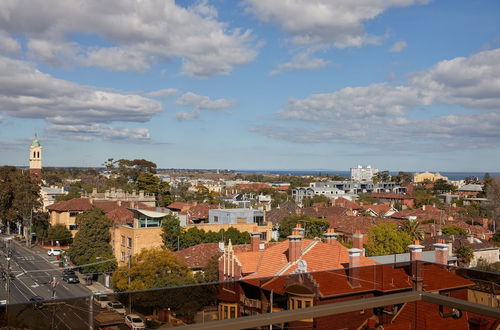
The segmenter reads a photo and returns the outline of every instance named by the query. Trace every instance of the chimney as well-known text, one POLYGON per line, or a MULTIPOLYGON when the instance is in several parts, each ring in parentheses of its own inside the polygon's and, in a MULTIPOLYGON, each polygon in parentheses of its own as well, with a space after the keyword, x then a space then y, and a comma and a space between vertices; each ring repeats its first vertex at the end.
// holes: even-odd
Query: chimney
POLYGON ((295 231, 301 236, 304 237, 304 231, 305 231, 304 229, 300 223, 297 223, 295 228, 292 230, 295 231))
POLYGON ((468 233, 467 238, 468 243, 473 244, 474 244, 474 236, 470 234, 469 235, 468 233))
POLYGON ((489 223, 489 219, 487 218, 483 218, 482 220, 482 224, 483 228, 488 229, 489 223))
POLYGON ((422 208, 423 211, 427 210, 426 209, 426 205, 423 205, 422 208))
POLYGON ((256 228, 254 228, 254 232, 251 233, 251 250, 252 252, 257 251, 259 251, 260 237, 260 232, 258 232, 257 233, 256 228))
POLYGON ((423 291, 423 286, 422 269, 423 265, 421 261, 422 249, 425 247, 420 244, 419 240, 415 240, 414 244, 407 246, 410 250, 410 261, 411 273, 413 285, 413 290, 419 291, 423 291))
POLYGON ((324 242, 328 244, 334 244, 335 240, 336 242, 336 237, 339 235, 335 233, 333 228, 329 228, 326 230, 328 231, 323 234, 324 238, 324 242))
POLYGON ((352 248, 348 250, 349 254, 349 264, 348 275, 350 284, 355 287, 360 285, 359 282, 359 275, 360 257, 362 250, 361 250, 357 248, 352 248))
POLYGON ((435 261, 437 264, 446 265, 448 264, 448 258, 449 254, 448 249, 448 244, 445 243, 444 239, 439 239, 438 238, 437 243, 433 244, 433 245, 435 249, 435 261))
POLYGON ((352 237, 353 248, 357 248, 358 249, 363 250, 363 237, 364 235, 359 231, 361 230, 356 230, 352 237))
POLYGON ((295 262, 301 255, 302 236, 296 231, 293 231, 291 235, 287 237, 289 241, 289 245, 288 254, 289 262, 295 262))

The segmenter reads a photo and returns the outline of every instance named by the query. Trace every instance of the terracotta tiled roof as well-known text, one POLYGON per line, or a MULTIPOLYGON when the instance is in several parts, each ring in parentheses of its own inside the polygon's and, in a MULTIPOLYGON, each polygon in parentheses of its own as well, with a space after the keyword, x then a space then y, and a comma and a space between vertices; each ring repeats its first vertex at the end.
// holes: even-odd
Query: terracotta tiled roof
POLYGON ((383 204, 373 205, 367 204, 369 205, 364 205, 361 207, 365 210, 372 210, 375 214, 379 216, 383 216, 392 209, 394 208, 389 205, 383 204))
POLYGON ((396 199, 402 199, 400 200, 407 199, 414 199, 413 197, 408 195, 395 193, 372 193, 368 195, 371 197, 379 198, 396 199))
MULTIPOLYGON (((234 253, 242 267, 249 272, 255 271, 252 274, 245 277, 247 279, 289 274, 298 268, 296 262, 289 263, 288 255, 289 241, 287 240, 276 244, 262 251, 246 253, 234 253)), ((301 256, 298 258, 306 261, 308 271, 318 271, 342 268, 349 263, 348 249, 336 241, 332 244, 325 243, 318 240, 302 239, 301 244, 301 256)), ((360 255, 360 266, 375 265, 377 262, 360 255)))
POLYGON ((303 208, 302 210, 302 214, 309 217, 316 218, 323 218, 338 216, 342 216, 347 215, 348 209, 341 207, 337 206, 334 206, 330 207, 313 207, 303 208))
POLYGON ((453 250, 454 250, 462 246, 468 246, 475 250, 489 249, 494 248, 498 249, 499 248, 483 239, 473 238, 473 242, 471 243, 468 238, 464 235, 457 236, 447 235, 443 235, 441 236, 436 236, 427 238, 421 242, 423 246, 424 244, 426 250, 434 250, 433 244, 437 243, 439 239, 444 239, 446 243, 452 243, 453 250))
POLYGON ((357 210, 361 209, 361 206, 355 202, 349 200, 342 197, 332 200, 332 205, 337 206, 343 207, 348 209, 357 210))
POLYGON ((183 210, 190 207, 191 205, 191 204, 183 202, 173 202, 167 206, 168 209, 175 210, 183 210))
POLYGON ((246 190, 250 190, 256 192, 264 188, 272 188, 269 184, 261 183, 250 183, 246 184, 242 184, 236 185, 240 188, 238 189, 246 190))
POLYGON ((75 198, 77 199, 73 199, 65 201, 61 201, 53 204, 49 206, 47 206, 47 210, 52 211, 57 211, 61 212, 68 211, 86 211, 91 209, 92 208, 92 204, 91 204, 89 199, 85 198, 75 198))
POLYGON ((210 258, 217 255, 221 255, 223 251, 220 251, 218 243, 203 243, 184 249, 174 252, 175 255, 182 260, 187 264, 189 268, 194 269, 199 269, 204 268, 207 264, 210 258))
POLYGON ((296 204, 291 201, 285 201, 285 202, 274 208, 266 212, 266 220, 271 223, 275 224, 281 221, 284 217, 297 215, 300 211, 300 209, 296 204))
POLYGON ((209 217, 209 210, 212 209, 217 209, 220 207, 217 205, 208 204, 204 203, 202 203, 190 207, 187 211, 187 213, 190 217, 198 219, 204 219, 209 217))
POLYGON ((131 223, 133 220, 133 212, 123 207, 120 207, 106 213, 106 217, 113 221, 116 224, 120 224, 131 223))
POLYGON ((407 210, 402 210, 392 215, 392 217, 402 219, 406 219, 409 217, 416 217, 416 219, 420 221, 425 220, 444 220, 448 217, 447 216, 442 210, 436 211, 431 211, 419 209, 405 209, 407 210))

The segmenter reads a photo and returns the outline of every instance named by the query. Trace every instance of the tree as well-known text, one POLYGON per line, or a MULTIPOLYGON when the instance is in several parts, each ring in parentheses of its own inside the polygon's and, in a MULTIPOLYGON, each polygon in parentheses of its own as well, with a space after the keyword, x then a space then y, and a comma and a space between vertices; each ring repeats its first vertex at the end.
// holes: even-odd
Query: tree
POLYGON ((387 171, 383 171, 377 172, 374 176, 373 174, 372 180, 374 183, 381 182, 387 182, 391 180, 391 177, 389 171, 385 170, 387 171))
POLYGON ((48 230, 50 226, 50 224, 47 218, 47 214, 46 213, 42 213, 37 217, 34 218, 33 221, 31 232, 36 236, 37 242, 38 240, 42 241, 47 240, 48 234, 48 230))
POLYGON ((311 207, 313 204, 318 203, 323 203, 321 202, 329 203, 330 201, 331 200, 327 197, 323 195, 314 195, 316 196, 303 198, 302 203, 303 206, 306 207, 311 207))
POLYGON ((57 225, 51 226, 48 228, 47 239, 51 241, 53 245, 54 241, 58 241, 62 245, 67 245, 71 242, 72 238, 72 235, 70 231, 64 225, 60 224, 55 224, 57 225))
POLYGON ((413 191, 413 196, 415 199, 415 203, 416 207, 420 207, 424 205, 428 205, 437 204, 439 205, 443 203, 442 202, 439 198, 435 197, 433 193, 429 190, 422 186, 416 186, 414 192, 413 191))
POLYGON ((164 244, 164 248, 174 251, 178 251, 178 245, 180 241, 180 238, 182 231, 179 218, 173 214, 169 214, 163 218, 162 223, 162 234, 161 234, 164 244))
POLYGON ((105 216, 103 211, 94 207, 92 209, 77 215, 76 222, 78 226, 78 231, 75 236, 72 244, 69 250, 69 254, 72 262, 79 266, 83 266, 83 271, 89 273, 97 272, 102 273, 112 271, 116 266, 116 261, 113 255, 112 249, 110 243, 110 234, 109 230, 111 226, 111 221, 105 216), (107 262, 103 261, 110 260, 107 262))
POLYGON ((71 185, 68 194, 62 195, 57 195, 55 200, 56 202, 60 201, 64 201, 69 200, 76 198, 80 198, 81 197, 80 188, 76 185, 71 185))
POLYGON ((208 261, 207 265, 203 268, 203 282, 218 282, 219 280, 219 271, 218 267, 219 265, 219 261, 220 254, 219 254, 212 256, 208 261))
POLYGON ((486 207, 490 214, 493 220, 494 226, 494 231, 500 230, 500 176, 495 177, 497 178, 491 180, 487 186, 485 182, 486 190, 486 196, 488 200, 486 207))
POLYGON ((447 180, 441 179, 439 179, 434 182, 433 190, 435 194, 441 193, 448 192, 455 190, 455 187, 451 184, 446 181, 447 180))
POLYGON ((460 246, 455 250, 455 254, 458 259, 460 266, 465 267, 467 267, 470 263, 474 256, 472 248, 468 246, 460 246))
POLYGON ((376 204, 380 203, 380 200, 378 198, 370 196, 370 195, 365 193, 362 193, 358 194, 358 202, 361 202, 369 204, 376 204))
POLYGON ((10 230, 11 224, 17 224, 19 231, 24 225, 25 231, 24 233, 27 238, 29 221, 32 215, 33 210, 37 209, 41 206, 40 189, 38 182, 32 179, 28 171, 22 171, 12 166, 0 167, 0 218, 6 228, 7 233, 10 234, 10 230))
POLYGON ((403 184, 408 184, 412 182, 413 176, 412 174, 408 172, 400 171, 398 174, 398 175, 392 177, 391 180, 395 181, 398 184, 405 185, 403 184))
POLYGON ((451 226, 446 226, 441 229, 444 236, 445 235, 455 235, 457 236, 462 235, 466 235, 467 233, 468 232, 464 229, 455 225, 449 225, 451 226))
POLYGON ((400 230, 403 232, 407 234, 414 240, 423 240, 424 238, 424 232, 420 226, 420 222, 416 220, 406 220, 400 230))
POLYGON ((380 223, 370 227, 368 244, 365 245, 367 256, 385 255, 390 254, 404 253, 409 249, 406 247, 412 243, 411 237, 406 233, 398 230, 396 225, 391 223, 380 223))
POLYGON ((281 239, 286 239, 287 236, 291 235, 293 230, 297 225, 297 224, 301 224, 304 229, 304 237, 312 239, 316 237, 320 237, 321 238, 326 231, 329 226, 329 221, 322 219, 316 219, 304 216, 287 216, 280 221, 279 226, 279 235, 281 239))

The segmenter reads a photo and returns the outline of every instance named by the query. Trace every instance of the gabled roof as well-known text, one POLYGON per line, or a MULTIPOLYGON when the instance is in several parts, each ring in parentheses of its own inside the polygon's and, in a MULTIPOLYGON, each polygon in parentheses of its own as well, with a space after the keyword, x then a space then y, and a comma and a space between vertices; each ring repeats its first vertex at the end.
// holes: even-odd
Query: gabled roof
POLYGON ((284 202, 278 206, 266 212, 266 220, 271 223, 275 224, 282 220, 284 217, 293 215, 293 216, 298 214, 300 210, 300 209, 296 204, 289 200, 284 202))
POLYGON ((183 210, 190 207, 191 205, 190 203, 180 202, 176 201, 178 202, 174 202, 168 205, 167 208, 173 210, 183 210))
POLYGON ((92 204, 91 204, 89 199, 85 198, 77 198, 69 200, 57 202, 49 206, 47 206, 47 210, 52 211, 57 211, 61 212, 68 211, 86 211, 91 209, 92 208, 92 204))
POLYGON ((219 206, 217 205, 208 204, 204 203, 200 203, 189 208, 186 212, 187 214, 193 218, 198 219, 204 219, 209 217, 209 210, 212 209, 219 209, 219 206))
POLYGON ((392 206, 384 204, 380 204, 376 205, 363 205, 362 208, 367 211, 371 210, 375 215, 380 216, 384 216, 392 210, 393 210, 393 214, 394 213, 398 211, 392 207, 392 206))
POLYGON ((361 206, 355 202, 342 197, 339 197, 339 198, 332 200, 332 205, 337 206, 343 207, 348 209, 357 210, 361 209, 361 206))
MULTIPOLYGON (((245 279, 257 278, 289 274, 297 269, 297 262, 289 262, 289 241, 287 240, 278 243, 262 251, 242 253, 234 253, 237 259, 242 267, 245 279)), ((321 240, 302 239, 301 244, 301 254, 298 260, 304 260, 307 264, 307 271, 311 272, 341 268, 349 264, 349 260, 348 249, 336 241, 330 244, 319 241, 321 240)), ((378 264, 370 259, 360 255, 360 266, 373 265, 378 264)))

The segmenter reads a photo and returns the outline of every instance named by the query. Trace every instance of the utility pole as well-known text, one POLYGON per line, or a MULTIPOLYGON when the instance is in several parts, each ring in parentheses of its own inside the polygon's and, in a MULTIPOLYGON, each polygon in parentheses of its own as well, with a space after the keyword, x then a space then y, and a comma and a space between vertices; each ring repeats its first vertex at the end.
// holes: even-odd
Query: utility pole
POLYGON ((88 318, 89 326, 89 330, 93 330, 93 297, 93 293, 91 293, 91 295, 89 297, 89 320, 88 318))
MULTIPOLYGON (((127 272, 128 278, 128 292, 129 290, 130 291, 131 279, 130 273, 131 269, 131 255, 129 252, 128 257, 128 274, 127 272)), ((132 294, 129 292, 128 295, 128 303, 129 313, 132 313, 132 294)))

